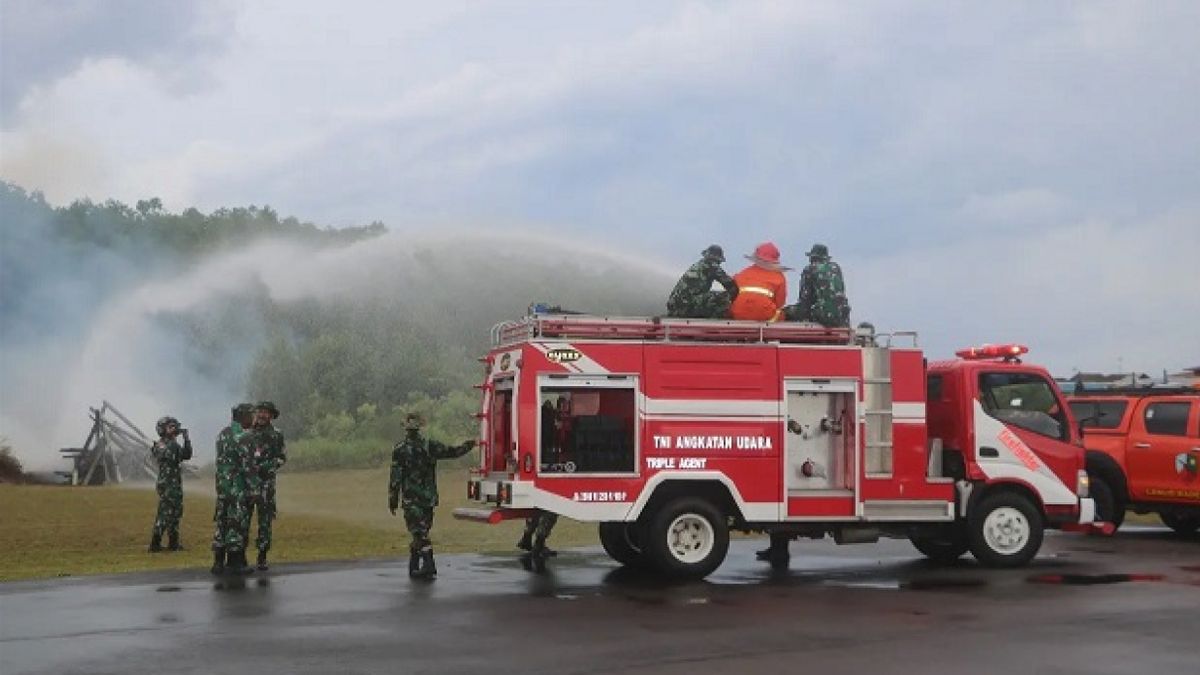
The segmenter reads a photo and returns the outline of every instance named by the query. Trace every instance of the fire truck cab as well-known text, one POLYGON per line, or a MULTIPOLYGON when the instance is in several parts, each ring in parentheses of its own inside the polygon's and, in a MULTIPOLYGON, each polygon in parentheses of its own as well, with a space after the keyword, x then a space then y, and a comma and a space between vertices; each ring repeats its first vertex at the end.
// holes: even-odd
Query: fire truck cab
POLYGON ((493 523, 546 510, 580 521, 599 523, 600 542, 615 560, 677 577, 702 578, 716 569, 726 556, 731 530, 821 538, 829 534, 839 543, 870 543, 882 536, 908 538, 924 554, 938 561, 955 560, 969 550, 983 565, 1023 566, 1038 552, 1045 528, 1085 529, 1094 521, 1082 446, 1062 395, 1044 369, 1019 362, 1020 347, 961 351, 957 360, 927 363, 914 334, 868 335, 814 324, 533 314, 494 327, 482 390, 480 466, 469 475, 467 491, 475 506, 456 510, 455 517, 493 523), (912 347, 890 344, 909 337, 912 347))

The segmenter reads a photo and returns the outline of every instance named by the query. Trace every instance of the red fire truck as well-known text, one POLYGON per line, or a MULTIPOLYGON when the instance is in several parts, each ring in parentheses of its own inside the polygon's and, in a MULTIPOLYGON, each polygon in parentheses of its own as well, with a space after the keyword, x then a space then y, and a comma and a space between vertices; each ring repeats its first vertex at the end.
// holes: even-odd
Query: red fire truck
POLYGON ((1081 529, 1095 527, 1083 451, 1065 401, 1046 370, 1019 362, 1023 347, 1005 346, 962 351, 956 360, 927 363, 914 334, 862 334, 810 324, 533 314, 494 327, 482 386, 481 465, 471 472, 466 490, 476 506, 456 510, 455 517, 492 523, 530 516, 540 509, 598 525, 602 545, 615 560, 677 577, 702 578, 717 568, 726 556, 731 529, 818 538, 830 535, 839 543, 870 543, 882 536, 909 538, 921 553, 941 562, 957 559, 969 550, 983 565, 1004 567, 1024 565, 1040 550, 1044 528, 1081 529))

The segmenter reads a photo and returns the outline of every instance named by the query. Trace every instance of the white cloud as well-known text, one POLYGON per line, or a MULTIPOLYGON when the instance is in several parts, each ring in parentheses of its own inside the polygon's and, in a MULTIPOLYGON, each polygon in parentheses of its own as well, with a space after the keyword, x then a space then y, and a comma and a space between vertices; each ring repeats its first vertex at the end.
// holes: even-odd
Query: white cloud
POLYGON ((112 58, 135 60, 156 70, 164 85, 179 93, 194 92, 208 84, 207 73, 201 63, 221 49, 233 23, 233 6, 225 0, 176 0, 166 3, 149 0, 4 0, 0 25, 0 126, 9 127, 9 116, 33 87, 51 82, 69 74, 89 60, 112 58))
MULTIPOLYGON (((1031 297, 1062 288, 1083 298, 1103 283, 1110 294, 1142 285, 1140 271, 1108 262, 1141 246, 1149 267, 1178 267, 1180 247, 1155 244, 1166 236, 1194 243, 1180 229, 1200 183, 1199 6, 1185 3, 933 7, 915 2, 865 6, 837 2, 393 4, 313 2, 254 2, 206 19, 209 50, 175 70, 163 66, 178 49, 96 50, 31 85, 1 138, 0 174, 61 202, 82 194, 131 200, 160 195, 170 208, 257 203, 326 223, 532 222, 682 263, 713 241, 736 253, 773 238, 794 262, 812 241, 828 242, 841 260, 867 266, 851 275, 856 307, 913 310, 889 318, 956 340, 1027 322, 1013 309, 1013 292, 968 292, 982 272, 975 262, 1001 254, 1022 262, 1016 286, 1031 297), (953 312, 885 299, 896 288, 891 275, 903 276, 906 294, 960 292, 953 312), (1078 277, 1098 265, 1105 275, 1084 289, 1078 277), (174 80, 203 73, 204 87, 180 88, 174 80)), ((1042 345, 1085 325, 1095 352, 1073 352, 1097 362, 1167 339, 1109 328, 1125 319, 1076 312, 1063 300, 1060 311, 1036 314, 1042 345)), ((1160 289, 1164 313, 1155 335, 1196 335, 1197 314, 1164 309, 1190 302, 1187 286, 1160 289)))
POLYGON ((1072 369, 1115 370, 1119 356, 1126 367, 1154 374, 1162 368, 1181 368, 1194 361, 1200 340, 1200 298, 1197 294, 1196 254, 1200 249, 1200 206, 1192 206, 1135 223, 1085 222, 1013 234, 998 229, 964 240, 891 255, 849 261, 845 266, 856 320, 870 320, 879 327, 915 329, 922 333, 932 358, 947 358, 958 348, 985 343, 1021 342, 1031 347, 1030 361, 1050 366, 1056 374, 1070 374, 1072 369))
POLYGON ((1077 210, 1071 200, 1053 191, 1042 188, 1026 188, 995 194, 981 195, 971 194, 959 212, 964 219, 1002 226, 1055 225, 1061 223, 1063 218, 1077 210))

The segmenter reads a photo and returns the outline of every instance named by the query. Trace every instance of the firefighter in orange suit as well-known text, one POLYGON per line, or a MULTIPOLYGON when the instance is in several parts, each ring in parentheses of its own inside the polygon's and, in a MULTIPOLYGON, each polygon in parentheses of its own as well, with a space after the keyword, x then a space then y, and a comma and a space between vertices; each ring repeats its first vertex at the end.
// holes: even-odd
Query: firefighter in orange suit
POLYGON ((784 271, 788 269, 780 264, 780 251, 771 241, 758 245, 753 254, 745 257, 754 263, 732 277, 740 291, 731 306, 730 315, 732 319, 760 321, 773 321, 779 319, 780 310, 786 302, 787 292, 787 283, 784 271))

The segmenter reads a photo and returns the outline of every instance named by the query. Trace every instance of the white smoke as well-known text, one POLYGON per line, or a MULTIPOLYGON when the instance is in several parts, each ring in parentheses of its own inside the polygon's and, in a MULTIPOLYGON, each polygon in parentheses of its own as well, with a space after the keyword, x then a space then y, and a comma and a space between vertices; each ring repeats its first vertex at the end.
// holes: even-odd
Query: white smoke
POLYGON ((147 432, 161 415, 174 414, 190 428, 201 461, 211 458, 214 436, 227 422, 230 406, 245 398, 247 367, 264 343, 268 319, 257 310, 255 299, 265 297, 278 304, 308 300, 337 304, 381 297, 395 297, 397 310, 462 326, 487 307, 488 315, 516 318, 529 302, 602 302, 604 311, 661 312, 673 275, 662 265, 574 241, 557 244, 553 236, 534 233, 490 233, 462 228, 431 235, 395 233, 345 246, 320 248, 276 241, 261 241, 245 249, 216 254, 171 275, 155 278, 109 297, 94 308, 71 307, 88 325, 81 334, 55 333, 56 324, 47 324, 45 339, 4 346, 4 401, 0 409, 0 432, 8 436, 28 467, 41 470, 55 466, 59 448, 81 445, 89 429, 88 408, 109 400, 147 432), (205 361, 187 327, 199 323, 217 331, 216 363, 205 361), (489 306, 492 297, 504 306, 489 306))

